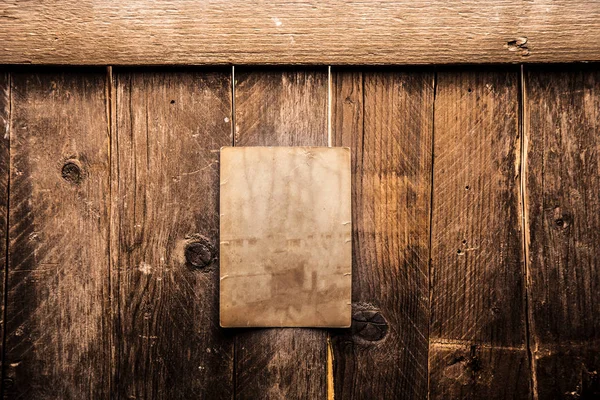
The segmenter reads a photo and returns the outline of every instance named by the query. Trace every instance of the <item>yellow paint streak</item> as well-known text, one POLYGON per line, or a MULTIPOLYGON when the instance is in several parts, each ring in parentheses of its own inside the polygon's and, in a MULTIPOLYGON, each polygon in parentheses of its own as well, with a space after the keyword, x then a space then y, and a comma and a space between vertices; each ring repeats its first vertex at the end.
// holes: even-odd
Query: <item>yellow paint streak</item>
POLYGON ((327 400, 334 400, 334 388, 333 367, 333 351, 332 347, 330 334, 328 332, 327 337, 327 400))

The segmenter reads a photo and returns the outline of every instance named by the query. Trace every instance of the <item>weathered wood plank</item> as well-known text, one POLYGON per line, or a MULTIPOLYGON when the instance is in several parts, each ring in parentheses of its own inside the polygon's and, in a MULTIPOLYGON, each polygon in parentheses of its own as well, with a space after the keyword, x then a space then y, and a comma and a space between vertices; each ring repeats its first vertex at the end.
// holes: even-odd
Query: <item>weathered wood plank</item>
POLYGON ((431 382, 429 399, 472 399, 476 400, 495 399, 531 399, 530 392, 528 388, 531 374, 529 361, 521 348, 476 345, 460 342, 431 342, 430 353, 430 376, 431 382))
POLYGON ((130 0, 115 2, 96 0, 36 0, 24 2, 0 2, 0 17, 2 21, 0 63, 136 65, 143 64, 373 64, 400 64, 560 62, 600 60, 600 3, 583 0, 546 0, 531 2, 516 0, 481 1, 477 0, 446 1, 442 0, 387 0, 375 1, 353 0, 298 0, 230 2, 226 0, 162 1, 130 0))
POLYGON ((218 318, 218 171, 220 147, 232 143, 231 116, 231 71, 123 71, 115 72, 115 111, 112 147, 112 274, 115 293, 114 312, 117 318, 115 328, 117 382, 113 395, 118 397, 152 399, 231 398, 233 383, 233 339, 219 327, 218 318))
MULTIPOLYGON (((5 276, 8 256, 7 249, 8 225, 9 178, 10 170, 10 155, 9 151, 10 139, 10 77, 8 72, 0 70, 0 314, 0 354, 4 357, 3 349, 4 327, 5 329, 4 319, 5 303, 4 305, 5 285, 5 276)), ((3 386, 0 393, 4 388, 3 386)))
MULTIPOLYGON (((327 73, 325 69, 307 70, 245 70, 236 68, 235 99, 235 145, 244 146, 256 145, 275 146, 327 146, 327 73)), ((268 329, 236 332, 236 359, 235 398, 240 399, 322 399, 326 397, 326 366, 327 354, 326 331, 317 329, 268 329)))
POLYGON ((110 389, 111 331, 108 249, 109 215, 109 135, 105 90, 105 73, 78 70, 62 74, 57 71, 12 73, 12 113, 10 131, 10 205, 9 252, 4 397, 45 399, 68 398, 108 398, 110 389))
POLYGON ((254 70, 241 68, 236 68, 235 107, 235 146, 327 146, 327 73, 325 68, 287 70, 267 69, 254 70))
POLYGON ((539 399, 568 398, 598 398, 600 391, 600 282, 598 255, 600 248, 600 155, 600 74, 596 68, 564 68, 558 69, 531 68, 526 71, 525 127, 527 148, 526 171, 526 207, 529 293, 535 393, 539 399))
POLYGON ((445 399, 454 397, 500 399, 511 398, 530 398, 528 366, 526 342, 525 288, 521 227, 519 169, 521 152, 519 129, 519 74, 517 69, 498 71, 472 69, 468 71, 448 70, 439 72, 436 91, 435 114, 431 276, 430 381, 431 398, 445 399))
POLYGON ((332 141, 335 146, 349 146, 352 152, 353 244, 353 319, 351 331, 337 331, 333 337, 335 399, 415 399, 427 397, 429 291, 428 287, 430 202, 431 196, 431 156, 433 125, 433 88, 434 76, 432 72, 398 72, 384 71, 366 72, 342 70, 333 74, 332 107, 332 141))

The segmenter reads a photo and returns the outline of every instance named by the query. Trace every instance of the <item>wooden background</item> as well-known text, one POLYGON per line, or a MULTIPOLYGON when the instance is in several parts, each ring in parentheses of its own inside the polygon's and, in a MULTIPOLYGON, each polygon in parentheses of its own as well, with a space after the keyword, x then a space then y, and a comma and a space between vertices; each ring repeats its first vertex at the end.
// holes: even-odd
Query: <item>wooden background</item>
POLYGON ((0 71, 0 232, 2 308, 2 397, 9 399, 333 399, 588 399, 600 397, 600 275, 597 255, 600 251, 600 77, 597 66, 577 66, 540 66, 405 68, 173 68, 169 69, 6 67, 0 71), (351 329, 223 329, 218 326, 218 180, 220 146, 234 145, 330 145, 352 148, 353 198, 353 324, 351 329))
POLYGON ((93 65, 270 65, 308 64, 328 65, 386 65, 566 62, 600 61, 600 3, 595 0, 263 0, 232 1, 228 0, 115 0, 17 0, 0 2, 0 64, 93 65))

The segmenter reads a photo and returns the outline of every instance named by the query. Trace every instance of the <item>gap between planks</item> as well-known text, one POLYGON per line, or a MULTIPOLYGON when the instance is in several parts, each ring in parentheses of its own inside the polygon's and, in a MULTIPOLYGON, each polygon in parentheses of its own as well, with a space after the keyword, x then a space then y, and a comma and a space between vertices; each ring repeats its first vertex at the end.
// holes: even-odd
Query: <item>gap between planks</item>
MULTIPOLYGON (((108 260, 108 278, 109 308, 112 312, 115 297, 113 293, 112 280, 113 261, 112 260, 112 246, 113 224, 112 214, 113 210, 112 206, 113 200, 112 183, 113 179, 112 172, 112 167, 113 163, 112 156, 112 148, 115 131, 114 126, 116 122, 116 99, 115 88, 113 82, 113 66, 106 66, 105 96, 107 120, 108 146, 108 173, 109 183, 108 187, 109 195, 108 207, 109 223, 108 229, 109 235, 107 246, 108 260)), ((111 351, 111 360, 110 373, 113 378, 109 380, 108 384, 109 388, 109 393, 113 393, 114 388, 117 386, 116 380, 118 376, 117 371, 114 370, 118 364, 116 361, 116 353, 114 342, 110 345, 111 351)), ((113 341, 114 328, 112 316, 110 322, 110 328, 111 334, 108 340, 113 341)))
POLYGON ((520 97, 519 102, 519 130, 521 151, 520 158, 520 180, 521 214, 522 241, 523 253, 523 274, 525 286, 524 294, 525 316, 525 336, 528 361, 529 361, 531 394, 534 400, 538 400, 538 385, 536 377, 535 359, 532 349, 531 324, 533 316, 529 293, 530 288, 529 255, 529 231, 527 193, 527 166, 528 140, 529 134, 526 128, 527 115, 526 108, 526 84, 524 72, 524 65, 522 63, 519 70, 520 77, 519 81, 520 89, 519 93, 520 97))
MULTIPOLYGON (((235 115, 235 67, 236 66, 232 65, 231 72, 231 105, 230 109, 231 117, 231 146, 235 146, 237 134, 235 115)), ((232 399, 236 399, 237 397, 237 336, 233 336, 233 356, 232 375, 233 375, 231 380, 232 384, 232 399)), ((219 164, 220 162, 220 155, 219 157, 219 164)), ((219 318, 220 316, 220 310, 219 312, 219 318)), ((220 164, 219 169, 220 171, 220 164)), ((220 291, 219 294, 220 297, 220 291)))
POLYGON ((231 122, 232 142, 231 146, 235 146, 237 134, 235 115, 235 67, 233 64, 231 71, 231 122))
POLYGON ((327 104, 327 133, 328 147, 332 147, 332 83, 331 66, 328 66, 328 81, 327 104))
MULTIPOLYGON (((327 366, 326 370, 327 376, 326 375, 327 388, 327 400, 334 400, 335 396, 335 392, 333 364, 333 349, 331 341, 331 336, 330 332, 327 332, 327 366)), ((327 81, 328 85, 327 98, 327 139, 328 147, 332 147, 332 81, 331 66, 329 65, 327 69, 328 73, 328 77, 327 81)))
POLYGON ((428 340, 427 357, 427 397, 429 400, 430 394, 430 388, 431 384, 430 375, 431 366, 430 359, 431 349, 432 343, 430 339, 430 335, 432 322, 431 303, 432 305, 432 249, 433 237, 432 233, 434 201, 434 164, 435 160, 434 156, 435 142, 435 109, 438 78, 438 74, 436 70, 433 71, 433 91, 432 114, 431 118, 432 123, 431 132, 431 167, 430 171, 431 181, 430 185, 429 224, 429 238, 428 281, 428 298, 429 302, 428 307, 429 316, 428 317, 428 329, 427 336, 428 340))

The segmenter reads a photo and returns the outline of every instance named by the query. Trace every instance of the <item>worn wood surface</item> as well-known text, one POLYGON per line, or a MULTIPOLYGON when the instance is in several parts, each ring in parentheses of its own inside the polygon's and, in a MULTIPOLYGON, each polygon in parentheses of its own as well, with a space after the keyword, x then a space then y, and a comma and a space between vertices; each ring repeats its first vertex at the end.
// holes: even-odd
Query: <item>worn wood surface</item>
POLYGON ((114 394, 122 398, 169 399, 203 398, 207 399, 228 398, 232 397, 233 338, 218 326, 218 194, 219 148, 232 142, 231 117, 231 73, 228 69, 223 71, 116 71, 112 101, 115 107, 112 147, 112 283, 115 293, 113 310, 115 315, 116 377, 114 394))
POLYGON ((352 148, 353 248, 353 322, 349 330, 288 329, 238 330, 218 328, 218 232, 219 148, 228 145, 327 146, 328 84, 326 68, 278 69, 235 68, 236 84, 232 95, 231 69, 116 69, 107 75, 105 70, 5 69, 0 78, 0 276, 7 258, 3 398, 150 398, 323 399, 402 398, 579 399, 600 397, 600 341, 598 253, 600 80, 596 67, 526 67, 521 85, 518 68, 481 68, 428 70, 332 69, 331 143, 352 148))
MULTIPOLYGON (((242 146, 258 145, 265 146, 327 146, 327 72, 324 68, 311 70, 246 70, 235 68, 235 144, 242 146)), ((236 334, 235 398, 240 399, 326 399, 326 366, 327 356, 326 331, 317 329, 266 329, 241 331, 236 334)))
POLYGON ((312 147, 259 147, 224 147, 220 153, 220 323, 224 327, 349 327, 351 316, 352 245, 351 234, 350 152, 348 148, 312 147))
POLYGON ((519 72, 516 68, 502 71, 485 70, 446 70, 438 72, 435 106, 435 115, 431 275, 430 382, 431 398, 487 398, 491 399, 530 398, 526 342, 525 285, 522 246, 520 202, 520 136, 518 123, 519 115, 519 72))
POLYGON ((600 146, 600 74, 596 68, 569 68, 555 69, 531 68, 525 74, 525 103, 527 156, 526 219, 528 226, 528 268, 531 327, 531 342, 533 357, 535 396, 540 399, 566 398, 572 399, 600 397, 600 279, 598 257, 600 249, 600 201, 598 194, 600 187, 600 156, 597 151, 600 146))
MULTIPOLYGON (((0 70, 0 314, 0 353, 3 357, 4 326, 5 306, 4 302, 5 288, 5 276, 8 253, 7 239, 8 235, 8 211, 9 189, 10 159, 9 147, 10 143, 10 76, 7 71, 0 70)), ((0 393, 4 389, 3 384, 0 393)), ((1 369, 3 364, 0 364, 1 369)))
POLYGON ((10 139, 10 188, 8 292, 4 373, 4 397, 9 398, 55 399, 60 398, 108 398, 110 386, 111 340, 110 294, 108 252, 109 214, 109 136, 107 108, 105 101, 105 73, 75 70, 65 75, 57 71, 12 73, 10 139))
POLYGON ((433 123, 433 88, 434 76, 432 72, 366 72, 342 70, 333 74, 332 107, 332 140, 334 145, 351 147, 353 180, 353 318, 351 331, 341 331, 333 336, 335 399, 407 399, 427 398, 427 369, 429 301, 428 292, 429 224, 431 189, 431 154, 433 123))
POLYGON ((439 341, 431 344, 429 364, 430 387, 429 398, 434 399, 531 399, 529 384, 531 371, 527 357, 523 352, 512 347, 505 347, 482 345, 472 345, 463 342, 439 341))
POLYGON ((232 2, 225 0, 206 1, 136 0, 109 2, 98 0, 35 0, 26 2, 8 1, 0 3, 0 18, 3 28, 0 32, 0 63, 136 65, 143 64, 346 64, 362 65, 383 64, 564 62, 600 60, 600 2, 582 0, 545 0, 530 2, 515 0, 482 1, 478 0, 380 0, 297 0, 232 2))

